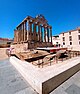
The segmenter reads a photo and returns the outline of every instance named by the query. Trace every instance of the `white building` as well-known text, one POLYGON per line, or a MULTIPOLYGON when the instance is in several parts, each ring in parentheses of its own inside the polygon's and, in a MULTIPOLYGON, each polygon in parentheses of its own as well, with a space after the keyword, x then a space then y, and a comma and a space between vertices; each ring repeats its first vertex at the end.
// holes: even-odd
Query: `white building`
POLYGON ((61 46, 66 47, 68 47, 72 49, 73 50, 80 50, 80 27, 76 28, 75 30, 67 31, 69 32, 64 32, 59 35, 60 41, 61 46))
POLYGON ((59 46, 60 44, 60 40, 59 35, 55 35, 57 36, 52 36, 52 44, 56 46, 59 46))

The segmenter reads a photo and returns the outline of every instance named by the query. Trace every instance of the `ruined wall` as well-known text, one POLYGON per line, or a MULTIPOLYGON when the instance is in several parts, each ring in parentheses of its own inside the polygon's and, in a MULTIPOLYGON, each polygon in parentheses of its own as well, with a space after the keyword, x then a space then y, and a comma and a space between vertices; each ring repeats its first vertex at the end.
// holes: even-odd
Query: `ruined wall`
POLYGON ((25 43, 21 44, 13 44, 12 43, 11 48, 14 48, 14 52, 17 53, 26 51, 28 48, 28 43, 25 43))

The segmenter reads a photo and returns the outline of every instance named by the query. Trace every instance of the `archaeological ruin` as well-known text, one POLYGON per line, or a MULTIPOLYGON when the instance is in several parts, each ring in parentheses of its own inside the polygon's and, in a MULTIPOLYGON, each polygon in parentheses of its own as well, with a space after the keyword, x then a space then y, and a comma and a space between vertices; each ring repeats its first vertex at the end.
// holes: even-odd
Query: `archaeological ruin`
POLYGON ((27 49, 28 49, 40 47, 51 47, 52 45, 52 26, 49 25, 48 22, 43 15, 39 15, 34 18, 30 16, 28 16, 18 25, 14 31, 14 42, 15 46, 17 43, 17 45, 22 44, 26 44, 27 46, 26 45, 27 49))
POLYGON ((52 26, 49 25, 48 22, 43 15, 39 15, 34 18, 30 16, 29 16, 22 21, 16 28, 14 31, 14 41, 12 45, 11 43, 11 47, 8 50, 10 58, 10 61, 14 67, 18 70, 25 79, 32 87, 36 91, 40 94, 48 94, 51 92, 60 85, 74 74, 80 70, 80 51, 73 50, 69 48, 63 47, 53 47, 52 44, 52 26))

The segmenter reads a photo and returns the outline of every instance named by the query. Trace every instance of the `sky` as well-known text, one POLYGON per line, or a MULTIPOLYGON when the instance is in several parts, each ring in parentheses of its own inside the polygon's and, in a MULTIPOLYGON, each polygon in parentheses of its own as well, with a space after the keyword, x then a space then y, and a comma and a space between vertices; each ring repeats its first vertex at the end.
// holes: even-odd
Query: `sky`
POLYGON ((0 0, 0 37, 5 38, 14 38, 14 30, 19 23, 26 17, 29 15, 33 17, 34 17, 39 14, 41 14, 45 16, 45 17, 48 21, 48 22, 52 27, 52 33, 53 35, 57 35, 61 33, 62 32, 64 32, 75 29, 80 26, 80 0, 0 0))

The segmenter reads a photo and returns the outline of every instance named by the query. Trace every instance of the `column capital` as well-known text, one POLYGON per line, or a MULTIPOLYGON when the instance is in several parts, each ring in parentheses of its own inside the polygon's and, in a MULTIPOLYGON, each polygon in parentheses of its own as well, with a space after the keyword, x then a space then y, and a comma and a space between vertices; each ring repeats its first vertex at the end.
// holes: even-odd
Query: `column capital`
POLYGON ((50 29, 52 29, 52 26, 50 26, 50 29))

